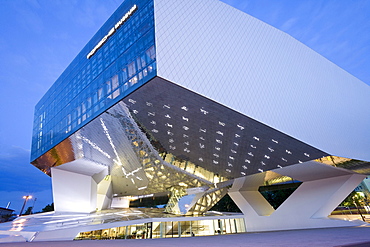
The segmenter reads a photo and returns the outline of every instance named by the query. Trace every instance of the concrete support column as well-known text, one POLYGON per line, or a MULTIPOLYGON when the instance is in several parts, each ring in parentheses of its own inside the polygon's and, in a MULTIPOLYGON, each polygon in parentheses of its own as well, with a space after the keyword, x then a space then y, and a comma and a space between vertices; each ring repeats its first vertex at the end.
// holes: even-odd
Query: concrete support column
POLYGON ((80 158, 71 162, 55 167, 51 168, 52 185, 53 189, 54 209, 58 212, 70 212, 89 213, 101 209, 108 208, 110 203, 111 195, 111 181, 109 176, 107 167, 87 159, 80 158), (98 192, 99 194, 99 206, 98 203, 98 192), (106 180, 102 180, 105 178, 109 178, 106 180))
POLYGON ((236 179, 232 187, 229 191, 230 196, 242 211, 245 217, 247 231, 251 232, 256 231, 263 231, 297 229, 348 226, 361 224, 361 222, 352 222, 341 220, 330 219, 327 217, 345 198, 366 176, 315 162, 306 162, 306 164, 300 164, 270 172, 258 174, 236 179), (274 177, 283 175, 288 176, 303 182, 275 211, 258 191, 259 186, 262 186, 267 177, 271 178, 271 174, 275 174, 274 177))
POLYGON ((51 168, 52 179, 53 195, 55 211, 64 212, 74 212, 89 213, 96 210, 97 192, 97 184, 90 175, 86 175, 80 174, 68 171, 51 168))

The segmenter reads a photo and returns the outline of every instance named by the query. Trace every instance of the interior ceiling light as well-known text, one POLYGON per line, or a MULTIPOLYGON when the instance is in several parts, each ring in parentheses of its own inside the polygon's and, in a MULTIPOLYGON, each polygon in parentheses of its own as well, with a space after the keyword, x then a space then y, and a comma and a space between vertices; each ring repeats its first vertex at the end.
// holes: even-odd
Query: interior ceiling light
POLYGON ((181 110, 188 111, 188 108, 185 106, 184 106, 180 108, 183 109, 181 110))
POLYGON ((200 110, 204 115, 208 114, 208 111, 204 110, 205 109, 200 109, 200 110))

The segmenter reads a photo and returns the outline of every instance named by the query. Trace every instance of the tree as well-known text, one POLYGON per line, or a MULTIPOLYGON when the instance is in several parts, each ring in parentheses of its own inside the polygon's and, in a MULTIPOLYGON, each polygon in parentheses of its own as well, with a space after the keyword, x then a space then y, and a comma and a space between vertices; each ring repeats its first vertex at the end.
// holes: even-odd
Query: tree
POLYGON ((49 204, 42 209, 42 212, 47 212, 54 211, 54 204, 52 203, 53 204, 49 204))
POLYGON ((28 207, 26 211, 23 215, 28 215, 32 214, 32 211, 33 207, 28 207))
POLYGON ((355 191, 352 191, 342 202, 340 205, 340 206, 351 207, 361 206, 362 204, 362 202, 365 198, 361 195, 355 191))
POLYGON ((361 215, 363 221, 365 221, 365 218, 361 212, 362 205, 363 203, 366 199, 361 193, 357 193, 356 191, 352 191, 344 200, 340 205, 340 206, 351 207, 355 207, 360 215, 361 215))
POLYGON ((223 198, 214 205, 210 210, 211 211, 228 212, 241 212, 237 205, 234 202, 227 193, 223 198))

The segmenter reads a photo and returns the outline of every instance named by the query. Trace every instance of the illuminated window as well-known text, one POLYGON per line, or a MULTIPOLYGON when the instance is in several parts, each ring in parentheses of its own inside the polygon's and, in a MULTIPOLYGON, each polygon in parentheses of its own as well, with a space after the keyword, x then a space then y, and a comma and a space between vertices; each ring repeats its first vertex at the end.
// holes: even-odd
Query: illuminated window
POLYGON ((134 76, 133 78, 129 80, 129 82, 131 86, 137 83, 138 81, 138 80, 137 76, 134 76))
POLYGON ((119 75, 114 75, 112 78, 111 83, 112 81, 112 90, 113 90, 117 89, 119 85, 118 76, 119 75))
POLYGON ((88 109, 91 108, 92 104, 92 100, 90 96, 88 99, 87 97, 87 107, 88 109))
POLYGON ((122 72, 121 73, 122 77, 122 81, 126 81, 128 77, 127 76, 127 69, 126 68, 122 68, 122 72))
POLYGON ((154 60, 156 56, 155 54, 155 50, 154 46, 152 46, 146 51, 146 55, 152 60, 154 60))
POLYGON ((135 62, 131 62, 128 66, 128 76, 131 77, 136 74, 136 71, 135 62))
POLYGON ((127 82, 125 83, 124 83, 123 87, 123 91, 126 91, 129 87, 129 83, 127 82))
POLYGON ((107 81, 106 84, 106 94, 108 95, 112 90, 111 86, 111 82, 109 81, 107 81))
POLYGON ((99 88, 97 92, 98 94, 98 100, 99 102, 102 98, 103 90, 102 88, 99 88))

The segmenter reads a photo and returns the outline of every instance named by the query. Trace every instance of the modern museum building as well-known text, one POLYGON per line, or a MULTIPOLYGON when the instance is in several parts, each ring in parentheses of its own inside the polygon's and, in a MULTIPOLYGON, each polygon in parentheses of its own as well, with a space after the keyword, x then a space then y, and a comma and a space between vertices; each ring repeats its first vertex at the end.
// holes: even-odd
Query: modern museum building
POLYGON ((114 238, 147 238, 199 236, 246 232, 314 228, 356 225, 364 222, 333 219, 328 216, 370 172, 370 87, 316 52, 285 33, 253 17, 217 0, 125 0, 76 57, 38 103, 35 110, 31 157, 31 163, 52 178, 53 196, 55 212, 21 217, 9 224, 13 228, 6 234, 21 235, 29 241, 114 238), (297 188, 278 208, 274 208, 260 192, 262 187, 292 185, 297 188), (242 213, 225 213, 209 210, 228 193, 242 213), (144 204, 155 200, 164 201, 165 206, 156 208, 144 204))

